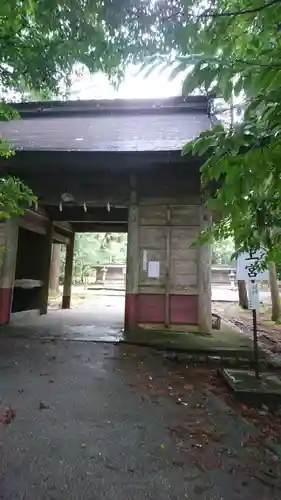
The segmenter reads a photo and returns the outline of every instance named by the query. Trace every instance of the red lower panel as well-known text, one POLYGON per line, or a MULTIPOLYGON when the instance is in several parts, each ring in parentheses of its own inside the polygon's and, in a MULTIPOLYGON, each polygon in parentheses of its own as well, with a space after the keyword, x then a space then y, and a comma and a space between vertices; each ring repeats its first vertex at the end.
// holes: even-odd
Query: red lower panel
MULTIPOLYGON (((169 299, 170 301, 170 324, 194 325, 198 324, 198 297, 193 295, 171 295, 169 299)), ((138 295, 137 304, 137 321, 140 323, 165 323, 165 295, 144 294, 142 295, 138 295)))
POLYGON ((2 288, 0 290, 0 325, 8 324, 10 320, 11 309, 12 301, 13 289, 11 288, 8 289, 2 288))
POLYGON ((170 324, 181 324, 198 325, 198 296, 194 295, 170 295, 170 324))
POLYGON ((165 314, 165 295, 149 294, 138 294, 137 311, 137 319, 139 323, 160 323, 164 322, 165 314))
POLYGON ((125 329, 129 331, 132 331, 136 329, 137 325, 137 307, 138 295, 136 294, 126 294, 125 305, 125 329))
MULTIPOLYGON (((132 331, 136 328, 138 323, 165 323, 165 296, 157 294, 126 294, 125 315, 125 326, 128 331, 132 331)), ((198 325, 198 297, 193 295, 170 295, 170 324, 173 325, 179 324, 184 325, 198 325)))

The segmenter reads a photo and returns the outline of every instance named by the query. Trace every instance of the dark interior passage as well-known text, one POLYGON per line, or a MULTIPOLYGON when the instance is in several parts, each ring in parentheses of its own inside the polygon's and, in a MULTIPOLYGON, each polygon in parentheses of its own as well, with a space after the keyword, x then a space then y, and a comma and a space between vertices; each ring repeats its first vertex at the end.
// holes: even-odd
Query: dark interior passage
POLYGON ((33 309, 39 309, 40 305, 40 297, 42 285, 43 273, 43 261, 45 240, 43 235, 33 232, 23 228, 19 228, 18 245, 16 265, 15 276, 15 282, 12 306, 12 312, 18 312, 33 309))

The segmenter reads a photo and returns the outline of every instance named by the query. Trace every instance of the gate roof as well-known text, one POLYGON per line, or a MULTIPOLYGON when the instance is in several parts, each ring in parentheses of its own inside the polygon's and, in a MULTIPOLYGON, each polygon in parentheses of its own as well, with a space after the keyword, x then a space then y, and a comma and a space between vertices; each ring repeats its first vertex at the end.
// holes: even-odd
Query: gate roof
POLYGON ((22 119, 0 123, 0 137, 9 141, 16 150, 37 151, 59 151, 124 152, 179 151, 187 141, 195 138, 202 132, 211 128, 211 121, 209 109, 209 99, 198 95, 186 98, 180 97, 152 100, 126 100, 54 101, 14 104, 22 119))

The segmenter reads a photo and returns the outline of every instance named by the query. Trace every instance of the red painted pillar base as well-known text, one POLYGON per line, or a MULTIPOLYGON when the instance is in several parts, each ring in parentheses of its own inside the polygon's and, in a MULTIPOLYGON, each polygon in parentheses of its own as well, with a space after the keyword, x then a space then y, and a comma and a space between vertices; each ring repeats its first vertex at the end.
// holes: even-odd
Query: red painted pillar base
POLYGON ((125 330, 130 333, 134 333, 134 332, 137 328, 137 301, 138 297, 137 294, 129 293, 126 294, 125 305, 125 330))
POLYGON ((13 289, 11 288, 1 288, 0 291, 0 325, 5 325, 9 323, 11 314, 12 303, 13 289))

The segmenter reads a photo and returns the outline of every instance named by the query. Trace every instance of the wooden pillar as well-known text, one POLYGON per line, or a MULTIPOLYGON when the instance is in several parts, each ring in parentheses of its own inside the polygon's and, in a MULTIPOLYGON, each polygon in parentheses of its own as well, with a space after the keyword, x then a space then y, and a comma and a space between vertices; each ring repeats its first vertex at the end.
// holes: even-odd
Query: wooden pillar
POLYGON ((66 248, 65 270, 64 277, 63 297, 62 300, 62 309, 69 309, 71 301, 71 289, 72 283, 73 265, 74 251, 75 237, 75 233, 73 233, 70 238, 70 240, 66 248))
MULTIPOLYGON (((210 334, 212 330, 212 317, 211 294, 211 271, 212 253, 211 244, 207 243, 199 247, 198 252, 198 322, 199 332, 203 334, 210 334)), ((200 227, 201 231, 206 230, 211 224, 211 217, 206 212, 204 206, 200 206, 200 227)))
POLYGON ((16 218, 12 218, 6 221, 0 222, 0 325, 9 324, 11 313, 15 273, 17 256, 18 238, 18 224, 16 218))
POLYGON ((47 313, 48 307, 49 288, 50 276, 51 263, 52 247, 53 227, 53 223, 50 221, 48 221, 47 231, 44 239, 44 243, 42 261, 42 284, 40 302, 40 314, 42 315, 47 313))
POLYGON ((170 327, 170 279, 171 257, 171 211, 170 207, 166 207, 166 222, 167 226, 166 243, 166 261, 165 284, 165 327, 168 328, 170 327))
POLYGON ((136 187, 136 178, 132 175, 131 182, 131 191, 128 218, 128 232, 127 255, 126 295, 125 306, 125 331, 133 333, 137 327, 137 310, 138 292, 139 270, 139 210, 137 202, 136 187))
POLYGON ((50 291, 52 295, 55 295, 59 293, 59 285, 60 267, 61 245, 58 243, 54 243, 52 246, 51 268, 50 273, 50 291))

